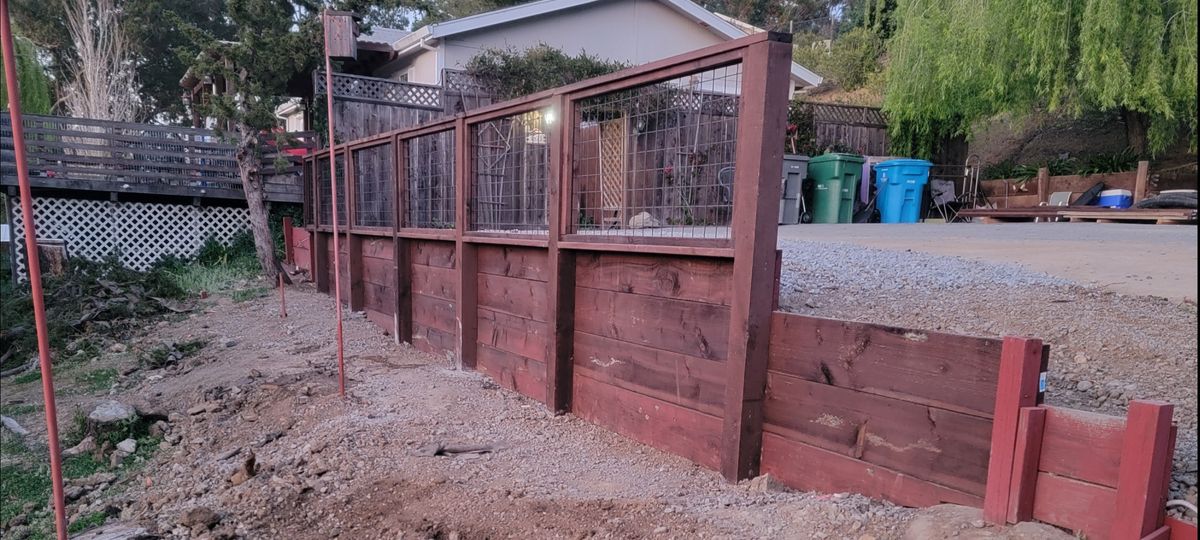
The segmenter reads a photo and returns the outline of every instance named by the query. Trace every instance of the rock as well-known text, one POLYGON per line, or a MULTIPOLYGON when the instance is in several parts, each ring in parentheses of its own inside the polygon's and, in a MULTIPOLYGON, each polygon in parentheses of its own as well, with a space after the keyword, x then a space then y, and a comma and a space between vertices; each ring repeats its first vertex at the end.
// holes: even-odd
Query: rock
POLYGON ((751 480, 748 484, 748 491, 755 493, 767 493, 784 491, 787 488, 769 474, 763 474, 751 480))
POLYGON ((63 455, 66 457, 71 457, 93 452, 97 447, 95 440, 92 436, 88 436, 73 447, 63 451, 63 455))
POLYGON ((224 338, 219 341, 222 347, 229 348, 236 346, 238 342, 236 340, 229 338, 224 338))
POLYGON ((251 452, 243 462, 241 466, 230 478, 230 483, 233 485, 239 485, 245 482, 254 476, 256 472, 256 456, 251 452))
POLYGON ((1089 390, 1093 387, 1093 382, 1085 380, 1079 382, 1076 386, 1076 390, 1081 392, 1085 392, 1089 390))
POLYGON ((128 348, 125 344, 121 343, 114 343, 108 348, 109 352, 116 353, 121 353, 126 352, 128 348))
POLYGON ((190 528, 200 527, 211 528, 220 522, 220 516, 212 510, 206 507, 197 507, 189 510, 182 515, 179 522, 183 526, 190 528))
POLYGON ((207 404, 201 403, 191 407, 186 411, 188 415, 195 416, 204 413, 207 409, 207 404))
POLYGON ((629 223, 629 228, 633 229, 652 228, 656 228, 661 227, 661 222, 647 212, 642 212, 630 218, 629 223))
POLYGON ((170 430, 170 425, 166 421, 160 420, 153 423, 148 430, 149 435, 153 437, 164 437, 170 430))
POLYGON ((988 527, 982 516, 982 510, 958 505, 944 504, 921 509, 910 522, 902 538, 906 540, 941 540, 953 538, 963 538, 975 540, 1017 540, 1028 539, 1051 540, 1074 540, 1074 536, 1052 526, 1044 524, 1027 522, 1010 527, 988 527))
POLYGON ((127 454, 121 451, 113 451, 110 455, 109 464, 110 468, 115 468, 119 467, 122 463, 127 454))
POLYGON ((23 540, 30 537, 33 531, 27 526, 22 525, 14 527, 8 530, 5 538, 15 540, 23 540))
POLYGON ((27 514, 23 513, 19 513, 9 520, 8 525, 10 528, 19 526, 24 525, 28 523, 28 519, 27 514))
POLYGON ((102 426, 135 419, 138 413, 134 407, 114 400, 107 400, 98 404, 88 416, 89 421, 98 426, 102 426))
POLYGON ((1077 353, 1074 357, 1074 362, 1077 364, 1083 364, 1088 362, 1089 360, 1088 356, 1083 353, 1077 353))
POLYGON ((131 454, 135 453, 137 448, 137 444, 136 440, 132 439, 126 439, 117 444, 117 449, 127 454, 131 454))

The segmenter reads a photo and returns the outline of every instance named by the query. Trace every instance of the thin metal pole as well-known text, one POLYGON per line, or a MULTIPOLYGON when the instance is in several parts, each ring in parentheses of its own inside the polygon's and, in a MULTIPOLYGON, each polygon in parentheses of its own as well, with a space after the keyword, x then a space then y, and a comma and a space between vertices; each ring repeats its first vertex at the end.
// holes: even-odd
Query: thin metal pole
POLYGON ((9 101, 10 118, 17 171, 26 247, 26 267, 29 277, 35 320, 45 413, 47 425, 56 533, 59 540, 67 540, 67 528, 61 462, 61 452, 57 422, 50 352, 35 228, 22 122, 13 37, 9 17, 8 0, 0 0, 0 46, 2 50, 6 88, 9 101))
POLYGON ((331 204, 333 247, 335 306, 336 314, 337 355, 339 378, 339 396, 345 397, 345 376, 342 304, 340 286, 340 249, 338 215, 339 210, 337 188, 338 180, 336 170, 336 150, 335 141, 332 72, 329 44, 329 16, 327 8, 322 14, 324 41, 324 56, 325 68, 328 136, 330 152, 331 204))

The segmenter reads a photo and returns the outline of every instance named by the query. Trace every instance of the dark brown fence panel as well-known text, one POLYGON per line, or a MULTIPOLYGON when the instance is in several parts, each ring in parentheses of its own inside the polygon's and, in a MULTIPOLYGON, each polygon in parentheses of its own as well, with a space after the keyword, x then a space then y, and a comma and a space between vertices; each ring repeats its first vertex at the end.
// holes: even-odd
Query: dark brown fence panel
POLYGON ((456 351, 457 324, 455 315, 456 291, 454 286, 456 262, 453 242, 417 240, 409 240, 409 259, 411 263, 412 287, 412 319, 413 345, 423 351, 441 356, 456 351))
POLYGON ((393 238, 365 237, 362 241, 362 254, 361 269, 364 307, 371 319, 390 331, 392 328, 396 302, 395 288, 396 284, 396 273, 394 263, 394 253, 393 238))
POLYGON ((502 385, 541 401, 545 400, 547 339, 548 289, 546 282, 547 254, 544 249, 493 245, 481 245, 476 248, 478 321, 477 326, 477 369, 487 374, 502 385))
POLYGON ((994 404, 1000 363, 1001 341, 778 313, 773 315, 765 413, 763 468, 795 487, 825 491, 852 490, 913 506, 951 502, 979 505, 986 490, 994 404))

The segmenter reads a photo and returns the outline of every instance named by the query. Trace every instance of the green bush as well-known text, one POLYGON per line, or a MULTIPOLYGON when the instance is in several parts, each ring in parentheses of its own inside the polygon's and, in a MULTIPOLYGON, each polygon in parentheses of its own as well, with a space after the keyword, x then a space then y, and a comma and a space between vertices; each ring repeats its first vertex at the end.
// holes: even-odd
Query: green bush
POLYGON ((816 72, 846 90, 855 90, 868 84, 882 69, 881 57, 884 51, 884 43, 875 32, 867 28, 860 27, 852 29, 833 40, 827 49, 824 45, 825 38, 815 34, 804 34, 797 36, 793 57, 796 62, 816 72))
POLYGON ((545 44, 541 44, 523 51, 512 49, 491 49, 483 51, 471 59, 466 66, 466 71, 485 86, 496 92, 501 99, 511 99, 613 72, 625 67, 625 64, 593 56, 584 52, 575 56, 571 56, 556 48, 545 44))

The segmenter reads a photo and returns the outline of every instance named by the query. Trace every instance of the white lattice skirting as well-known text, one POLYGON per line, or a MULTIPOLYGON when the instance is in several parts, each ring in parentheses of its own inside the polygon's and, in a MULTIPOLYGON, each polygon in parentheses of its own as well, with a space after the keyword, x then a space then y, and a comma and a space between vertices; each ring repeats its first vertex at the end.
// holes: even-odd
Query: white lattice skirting
MULTIPOLYGON (((65 241, 69 256, 98 261, 114 253, 125 267, 144 271, 165 255, 184 257, 194 256, 207 238, 211 236, 226 244, 238 233, 249 228, 248 210, 244 208, 194 206, 190 204, 169 204, 35 197, 33 203, 38 239, 59 239, 65 241)), ((23 238, 24 220, 19 201, 16 197, 9 199, 15 240, 23 238)), ((18 276, 25 278, 25 256, 24 241, 13 241, 17 251, 15 263, 18 276)))

